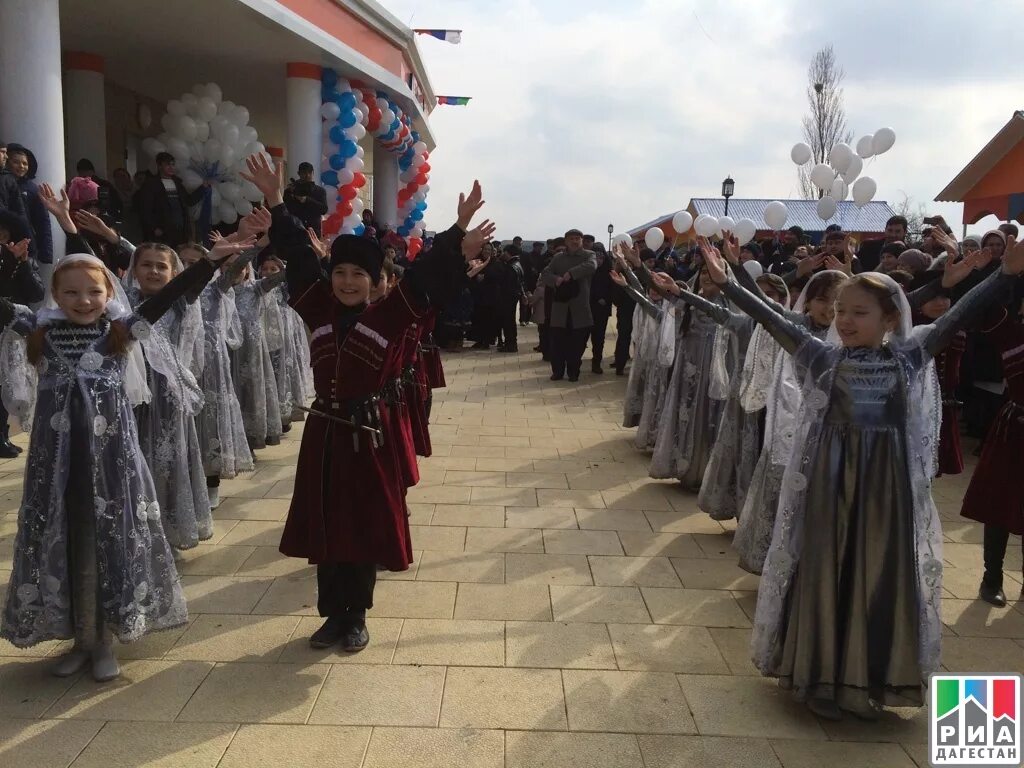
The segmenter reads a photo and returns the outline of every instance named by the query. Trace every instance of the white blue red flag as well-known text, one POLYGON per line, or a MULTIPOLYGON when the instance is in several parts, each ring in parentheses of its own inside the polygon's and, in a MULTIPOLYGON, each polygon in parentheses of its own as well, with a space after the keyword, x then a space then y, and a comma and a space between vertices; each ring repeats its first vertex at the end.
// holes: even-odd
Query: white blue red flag
POLYGON ((459 44, 461 41, 461 30, 431 29, 414 29, 413 31, 418 34, 422 34, 431 36, 443 41, 446 41, 453 44, 459 44))

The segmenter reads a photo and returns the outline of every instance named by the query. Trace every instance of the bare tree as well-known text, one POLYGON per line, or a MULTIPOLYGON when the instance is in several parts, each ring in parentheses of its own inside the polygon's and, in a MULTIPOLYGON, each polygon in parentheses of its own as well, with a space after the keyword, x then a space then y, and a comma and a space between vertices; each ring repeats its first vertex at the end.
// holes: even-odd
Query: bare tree
POLYGON ((923 220, 927 213, 927 209, 923 203, 915 203, 914 199, 901 190, 903 197, 902 201, 891 206, 895 213, 902 216, 908 220, 908 240, 919 240, 923 229, 923 220))
MULTIPOLYGON (((807 98, 811 112, 802 119, 804 139, 811 149, 813 164, 827 163, 832 147, 839 143, 851 143, 854 134, 848 127, 843 101, 844 93, 842 84, 845 74, 837 62, 833 48, 829 45, 816 53, 812 59, 808 71, 807 98)), ((810 180, 808 167, 802 165, 798 170, 801 194, 805 199, 815 199, 821 196, 810 180)))

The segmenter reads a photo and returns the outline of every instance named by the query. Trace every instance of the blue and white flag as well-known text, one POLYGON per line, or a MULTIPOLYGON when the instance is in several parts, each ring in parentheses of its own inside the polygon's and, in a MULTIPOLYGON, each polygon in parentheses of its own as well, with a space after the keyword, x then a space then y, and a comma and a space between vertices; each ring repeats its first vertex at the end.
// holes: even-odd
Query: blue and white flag
POLYGON ((443 41, 446 41, 453 44, 459 44, 461 41, 461 30, 431 29, 414 29, 414 33, 429 35, 443 41))

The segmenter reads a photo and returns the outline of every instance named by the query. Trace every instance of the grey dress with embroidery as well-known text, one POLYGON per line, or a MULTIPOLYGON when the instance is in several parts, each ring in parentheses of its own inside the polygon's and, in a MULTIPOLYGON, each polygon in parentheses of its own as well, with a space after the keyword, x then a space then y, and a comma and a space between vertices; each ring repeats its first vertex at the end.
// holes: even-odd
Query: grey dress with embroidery
POLYGON ((282 419, 286 422, 302 420, 304 413, 295 406, 307 405, 314 395, 312 387, 312 372, 309 359, 308 342, 301 319, 288 304, 287 286, 281 285, 264 295, 264 320, 270 353, 278 388, 282 419))
POLYGON ((223 269, 220 275, 204 288, 200 298, 204 328, 204 365, 199 377, 204 399, 203 407, 195 417, 205 476, 226 479, 235 477, 238 473, 252 471, 254 466, 252 453, 248 446, 242 414, 234 384, 229 350, 241 347, 242 334, 236 311, 232 283, 248 262, 242 257, 223 269))
MULTIPOLYGON (((107 353, 110 323, 103 319, 95 326, 72 326, 66 323, 50 326, 39 365, 37 395, 10 579, 0 635, 20 648, 55 639, 68 639, 105 625, 121 642, 135 641, 149 633, 186 624, 188 618, 185 600, 161 518, 161 512, 150 471, 139 445, 135 419, 124 386, 125 356, 107 353), (73 349, 70 337, 58 344, 55 334, 76 335, 94 330, 93 339, 77 346, 79 357, 66 356, 60 348, 73 349), (83 602, 93 614, 83 617, 83 602)), ((9 330, 25 337, 37 326, 34 314, 20 306, 9 330)), ((124 320, 140 339, 150 325, 136 314, 124 320)), ((5 381, 16 373, 3 370, 5 381)))
POLYGON ((263 295, 285 281, 285 272, 255 281, 242 282, 234 287, 235 304, 243 335, 241 347, 231 352, 232 374, 242 412, 246 435, 251 448, 264 448, 270 442, 278 442, 282 433, 280 396, 268 345, 261 320, 263 295))
MULTIPOLYGON (((724 404, 708 397, 717 323, 701 310, 690 308, 690 327, 684 331, 685 313, 681 313, 678 320, 677 344, 672 373, 659 418, 659 426, 650 468, 650 476, 659 479, 676 478, 689 491, 698 492, 710 457, 724 404)), ((725 299, 719 295, 713 303, 725 306, 725 299)))
POLYGON ((866 711, 870 700, 889 706, 921 706, 924 680, 938 666, 940 638, 941 530, 930 493, 936 436, 907 437, 937 426, 917 422, 916 402, 940 402, 936 383, 927 374, 931 357, 944 346, 968 313, 979 308, 998 286, 992 279, 974 290, 935 325, 918 328, 914 336, 875 348, 846 348, 822 341, 731 282, 726 295, 762 323, 794 359, 799 373, 806 379, 801 416, 801 433, 786 473, 775 532, 760 585, 752 644, 755 662, 764 674, 774 676, 800 700, 815 698, 833 701, 845 710, 866 711))
MULTIPOLYGON (((193 374, 181 361, 175 351, 181 348, 182 319, 187 311, 186 298, 179 298, 153 327, 150 336, 142 342, 147 364, 147 382, 152 395, 151 402, 137 405, 135 411, 140 447, 149 464, 163 516, 166 535, 173 547, 180 550, 190 549, 213 536, 213 522, 195 416, 203 406, 203 395, 193 374)), ((145 298, 137 287, 128 287, 126 293, 133 307, 138 307, 145 298)))

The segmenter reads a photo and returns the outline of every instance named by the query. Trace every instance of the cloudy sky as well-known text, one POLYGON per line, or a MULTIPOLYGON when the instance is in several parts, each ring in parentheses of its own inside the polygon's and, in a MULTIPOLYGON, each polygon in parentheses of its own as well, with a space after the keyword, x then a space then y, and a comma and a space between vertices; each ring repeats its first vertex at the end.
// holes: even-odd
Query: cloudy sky
MULTIPOLYGON (((1021 18, 1024 0, 976 0, 970 4, 949 0, 862 0, 854 5, 823 0, 526 0, 381 0, 390 12, 412 27, 464 29, 460 46, 422 37, 417 40, 436 94, 474 97, 468 107, 438 107, 430 118, 439 147, 432 155, 429 227, 446 226, 453 218, 457 193, 478 177, 485 188, 488 215, 499 222, 499 237, 546 238, 573 226, 603 234, 609 222, 622 231, 684 206, 691 197, 717 196, 726 174, 736 179, 736 197, 797 197, 799 192, 789 149, 801 136, 808 62, 816 50, 831 43, 846 73, 845 98, 850 128, 859 136, 890 125, 898 136, 893 150, 869 163, 864 173, 878 181, 878 199, 924 203, 958 229, 962 206, 930 203, 936 195, 1024 103, 1014 29, 1005 20, 1021 18)), ((986 220, 968 230, 988 228, 986 220)))

